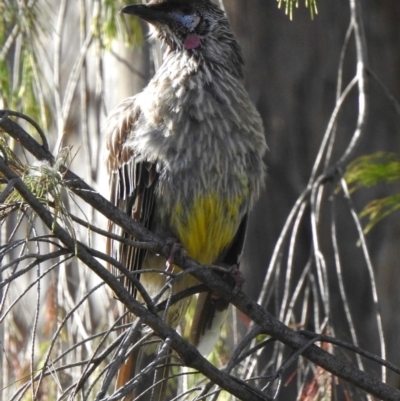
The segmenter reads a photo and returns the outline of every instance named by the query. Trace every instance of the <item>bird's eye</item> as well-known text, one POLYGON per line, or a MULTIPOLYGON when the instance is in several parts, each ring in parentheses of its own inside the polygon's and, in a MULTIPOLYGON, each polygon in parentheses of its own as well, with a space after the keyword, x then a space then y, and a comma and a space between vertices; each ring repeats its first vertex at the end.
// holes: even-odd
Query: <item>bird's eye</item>
POLYGON ((200 23, 202 19, 202 18, 194 14, 188 13, 190 14, 184 14, 181 9, 178 12, 174 11, 169 13, 169 16, 174 20, 185 27, 186 28, 191 31, 197 28, 200 23))
POLYGON ((197 28, 200 24, 202 22, 202 18, 198 16, 195 16, 194 19, 194 28, 197 28))

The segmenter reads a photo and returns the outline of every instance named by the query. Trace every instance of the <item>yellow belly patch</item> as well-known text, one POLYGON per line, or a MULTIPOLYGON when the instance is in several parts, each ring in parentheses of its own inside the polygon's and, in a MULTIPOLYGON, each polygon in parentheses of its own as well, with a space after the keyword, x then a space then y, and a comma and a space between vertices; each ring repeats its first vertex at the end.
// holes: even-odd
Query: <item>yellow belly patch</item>
POLYGON ((171 225, 175 231, 179 240, 187 252, 188 256, 203 264, 210 264, 214 262, 221 253, 230 243, 233 239, 240 223, 241 216, 240 213, 244 200, 244 196, 227 199, 223 199, 214 192, 204 196, 200 196, 195 199, 187 210, 180 204, 174 207, 171 217, 171 225))

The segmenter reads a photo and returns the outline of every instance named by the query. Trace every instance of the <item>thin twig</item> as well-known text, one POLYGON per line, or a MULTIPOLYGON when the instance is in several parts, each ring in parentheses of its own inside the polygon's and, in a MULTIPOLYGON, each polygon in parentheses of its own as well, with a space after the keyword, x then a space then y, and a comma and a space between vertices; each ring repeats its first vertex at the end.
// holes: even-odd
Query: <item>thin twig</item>
MULTIPOLYGON (((139 303, 135 301, 118 280, 109 272, 94 258, 90 254, 85 247, 72 238, 58 224, 54 224, 54 218, 49 212, 26 188, 20 179, 9 168, 0 157, 0 169, 8 179, 16 178, 15 187, 42 220, 66 246, 72 250, 76 249, 78 258, 109 284, 118 297, 127 307, 131 312, 138 316, 162 338, 172 338, 171 346, 179 355, 185 364, 199 370, 207 377, 239 398, 249 400, 265 398, 242 384, 225 373, 220 371, 203 359, 197 351, 182 340, 180 336, 163 322, 159 315, 151 313, 139 303)), ((232 298, 232 289, 221 277, 210 269, 203 269, 192 260, 178 255, 174 263, 185 269, 191 268, 194 276, 204 283, 211 289, 227 299, 231 298, 231 302, 257 324, 261 327, 264 332, 295 350, 302 348, 307 342, 302 336, 286 327, 275 319, 263 308, 239 292, 232 298)), ((317 347, 311 346, 302 351, 304 356, 335 375, 356 385, 379 398, 385 400, 399 400, 400 392, 386 385, 375 378, 359 370, 317 347)), ((66 176, 70 177, 69 185, 84 199, 91 203, 111 220, 136 237, 142 239, 149 239, 159 245, 159 250, 162 255, 168 256, 163 247, 163 242, 153 234, 132 223, 130 219, 111 205, 71 173, 66 171, 66 176)))

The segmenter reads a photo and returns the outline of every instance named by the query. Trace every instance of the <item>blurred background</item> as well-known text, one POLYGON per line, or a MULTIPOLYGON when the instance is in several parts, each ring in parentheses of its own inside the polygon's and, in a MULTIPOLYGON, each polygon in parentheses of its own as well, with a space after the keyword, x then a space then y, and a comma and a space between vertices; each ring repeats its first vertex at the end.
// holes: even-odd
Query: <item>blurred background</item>
MULTIPOLYGON (((293 11, 292 20, 285 12, 285 5, 272 0, 226 0, 222 3, 242 47, 246 63, 246 86, 263 119, 269 151, 266 158, 268 169, 267 189, 251 215, 248 237, 241 268, 246 278, 245 292, 292 328, 322 332, 359 345, 400 365, 400 264, 400 211, 394 212, 374 226, 362 242, 358 224, 365 228, 369 220, 356 217, 370 201, 400 192, 399 182, 383 183, 354 191, 350 203, 340 182, 349 161, 377 152, 400 152, 400 108, 394 99, 400 99, 400 1, 363 0, 358 10, 365 33, 368 107, 362 136, 344 165, 319 186, 314 183, 339 160, 349 147, 357 125, 360 93, 356 85, 345 99, 332 131, 326 132, 338 99, 338 78, 342 81, 339 95, 356 75, 357 59, 354 30, 346 41, 352 16, 349 0, 317 0, 318 13, 312 17, 302 1, 293 11), (330 146, 323 148, 321 163, 315 165, 325 138, 330 146)), ((70 169, 108 198, 108 183, 103 157, 105 140, 101 128, 106 116, 113 107, 145 86, 162 60, 162 49, 145 41, 147 28, 138 21, 118 14, 118 10, 130 2, 106 0, 7 0, 0 3, 0 109, 20 110, 34 118, 48 134, 51 150, 55 155, 61 147, 73 146, 74 159, 70 169)), ((1 287, 0 334, 2 356, 0 398, 9 400, 22 383, 10 384, 30 372, 31 349, 51 338, 63 312, 62 317, 99 281, 84 269, 74 269, 76 261, 66 261, 47 275, 39 296, 35 289, 27 290, 36 272, 14 281, 10 287, 1 287), (38 339, 31 335, 36 310, 39 320, 38 339), (8 309, 16 298, 17 304, 8 309)), ((93 295, 74 320, 65 323, 73 343, 105 326, 107 318, 113 319, 115 306, 102 289, 93 295)), ((288 371, 278 399, 321 399, 321 394, 305 392, 312 385, 307 363, 299 361, 297 378, 288 371)), ((277 346, 257 355, 257 367, 246 365, 241 370, 242 377, 258 369, 260 375, 277 368, 286 354, 277 346)), ((238 342, 249 326, 247 319, 234 313, 229 328, 235 333, 232 342, 238 342)), ((9 218, 2 226, 2 245, 6 244, 16 222, 9 218)), ((105 229, 107 223, 92 210, 85 210, 88 219, 105 229)), ((348 391, 357 400, 368 399, 349 388, 336 394, 339 398, 348 391)), ((378 376, 382 373, 379 366, 367 363, 366 370, 378 376)), ((94 246, 104 247, 104 239, 92 236, 94 246)), ((389 374, 389 384, 400 386, 398 377, 389 374)), ((45 388, 41 399, 56 399, 45 388)), ((2 265, 16 256, 11 253, 2 258, 2 265)))

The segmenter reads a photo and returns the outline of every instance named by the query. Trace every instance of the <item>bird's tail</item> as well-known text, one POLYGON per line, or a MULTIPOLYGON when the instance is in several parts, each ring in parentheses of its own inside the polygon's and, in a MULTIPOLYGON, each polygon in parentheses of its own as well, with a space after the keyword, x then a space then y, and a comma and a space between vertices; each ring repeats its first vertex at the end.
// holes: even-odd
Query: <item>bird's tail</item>
POLYGON ((197 348, 202 355, 207 356, 213 349, 220 336, 222 327, 226 320, 229 309, 229 302, 221 298, 214 299, 212 292, 209 291, 204 293, 199 294, 197 301, 196 308, 191 328, 190 342, 197 348))
POLYGON ((170 373, 171 352, 168 350, 165 354, 156 343, 142 345, 139 349, 134 351, 126 360, 124 364, 119 368, 116 384, 116 390, 121 389, 126 385, 134 383, 133 389, 123 399, 123 401, 165 401, 169 399, 168 392, 171 392, 171 380, 168 380, 170 373))

